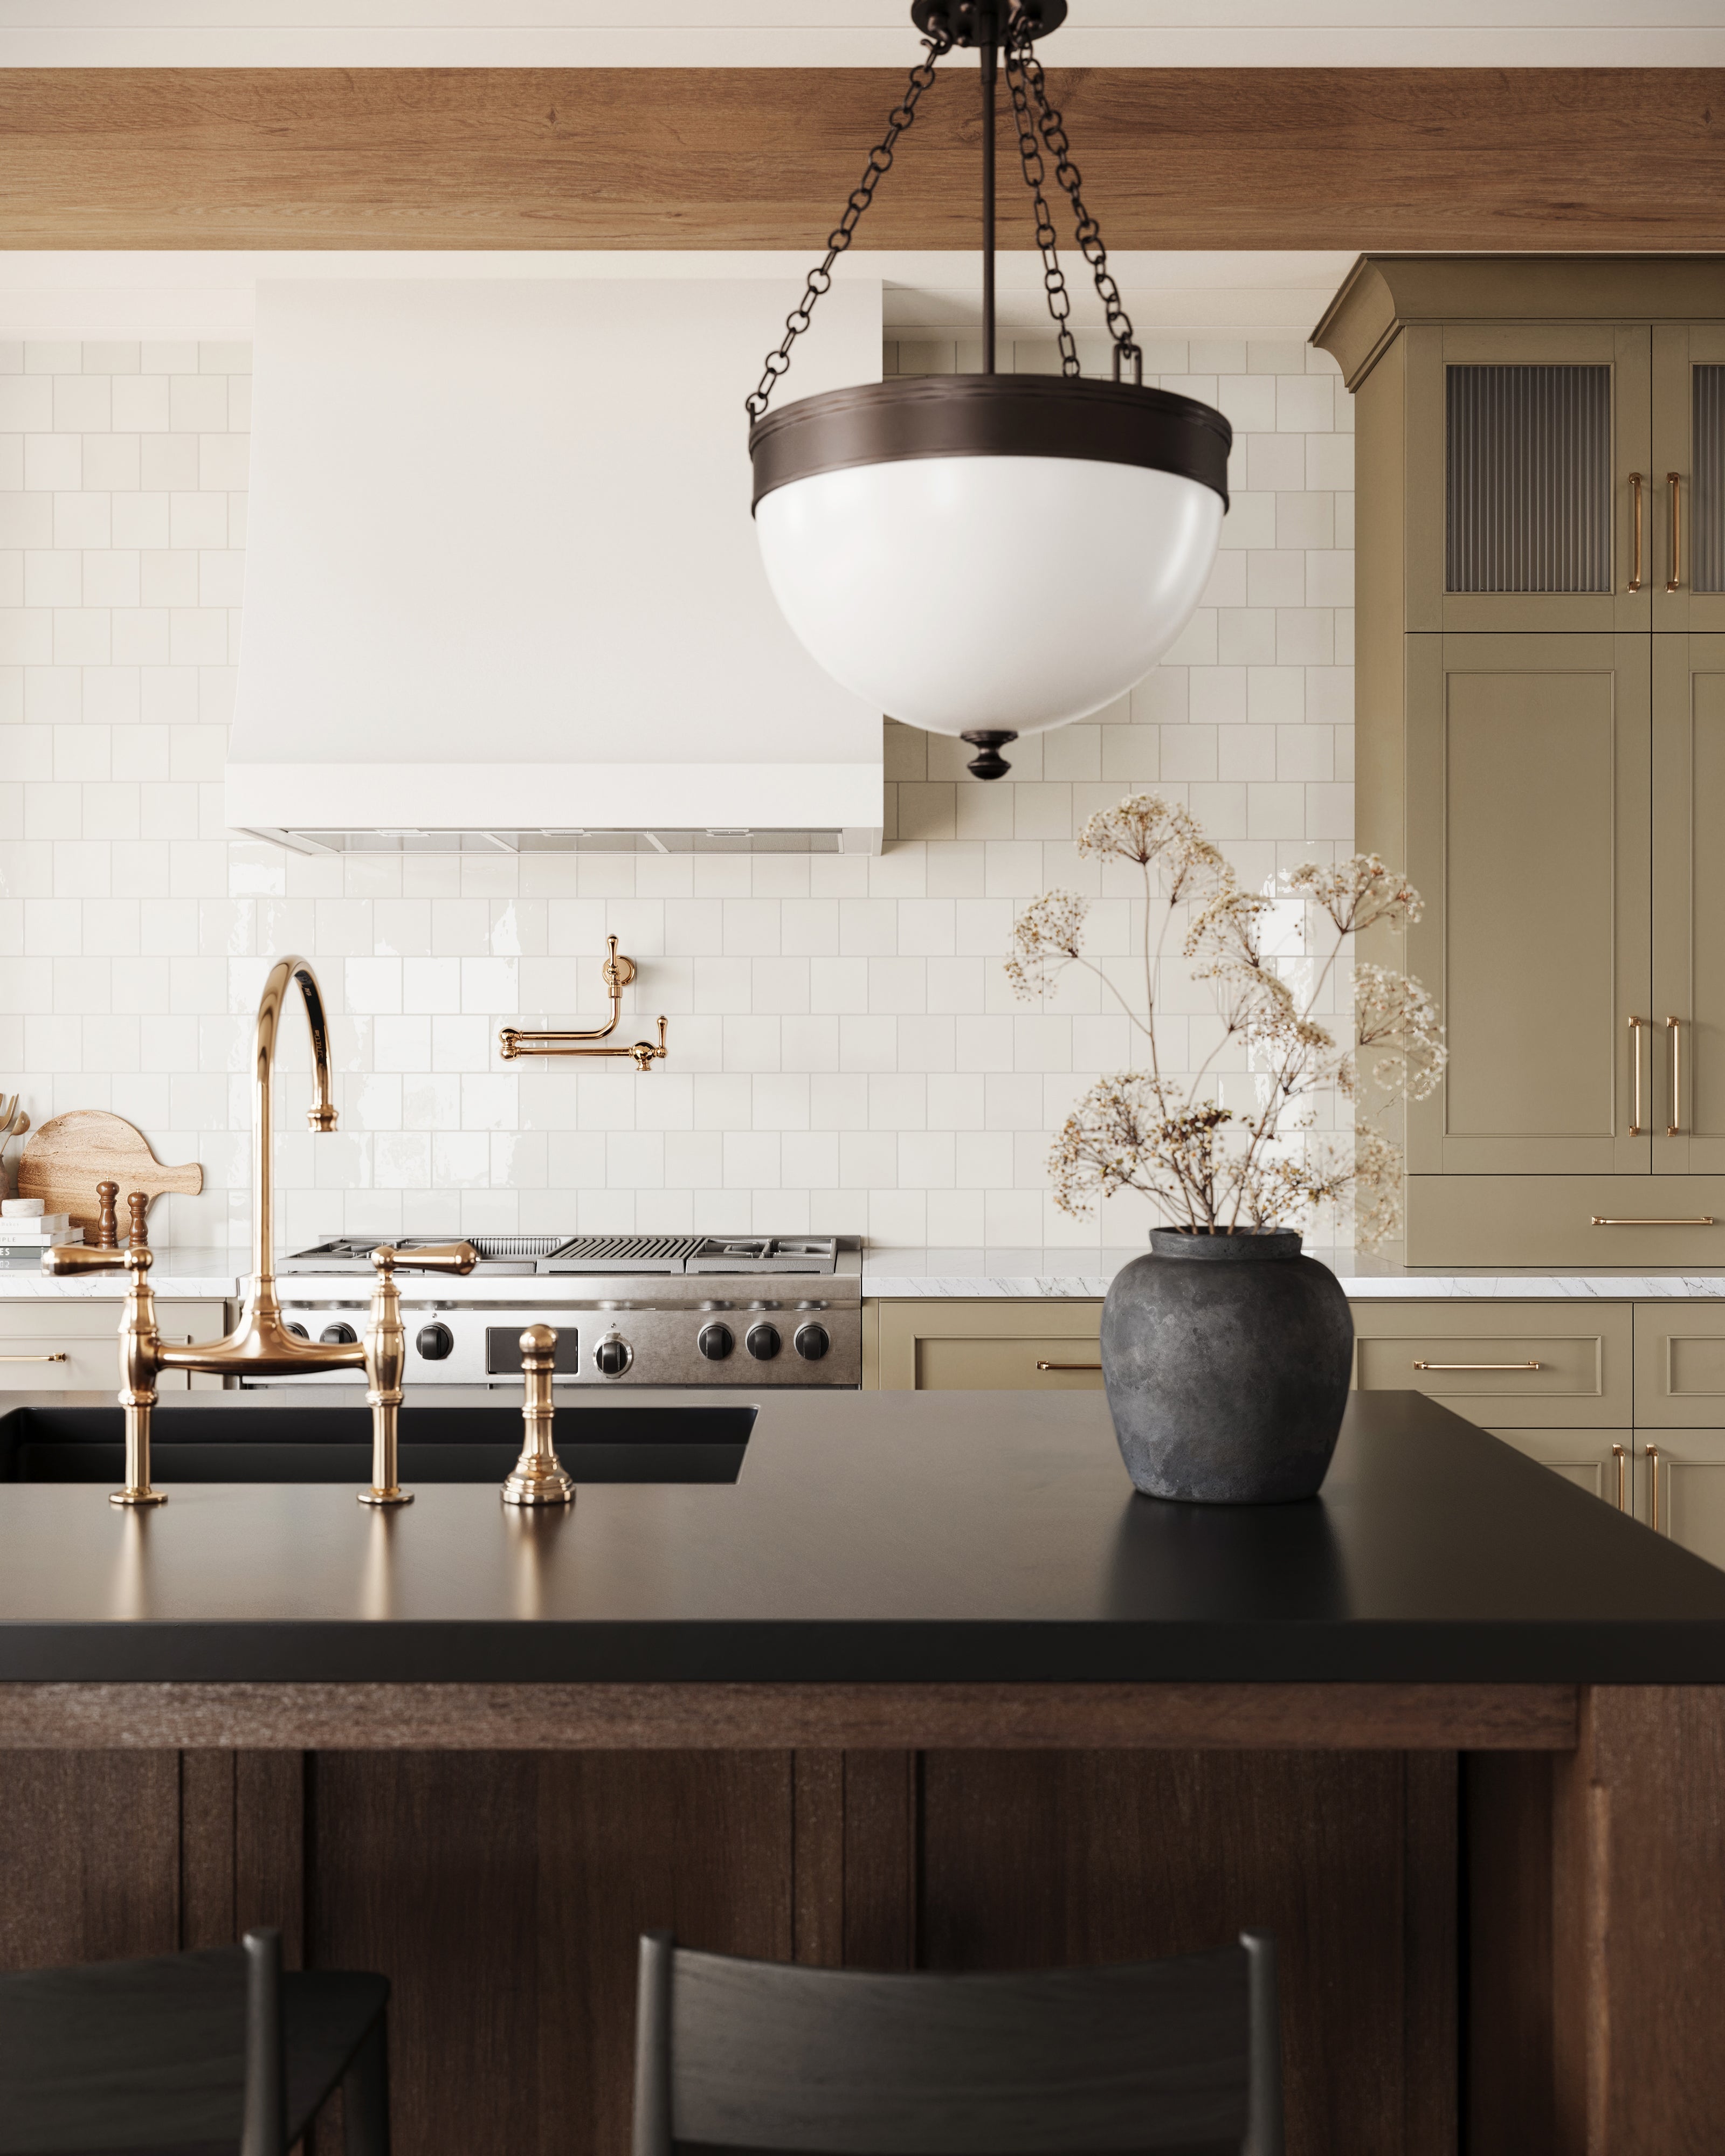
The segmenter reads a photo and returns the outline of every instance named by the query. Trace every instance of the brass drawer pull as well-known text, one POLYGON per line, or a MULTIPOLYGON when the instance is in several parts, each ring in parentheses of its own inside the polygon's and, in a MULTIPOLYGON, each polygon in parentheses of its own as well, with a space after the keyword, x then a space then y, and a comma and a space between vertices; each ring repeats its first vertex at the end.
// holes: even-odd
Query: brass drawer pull
POLYGON ((1644 1116, 1644 1029, 1651 1027, 1651 1020, 1631 1015, 1627 1021, 1630 1034, 1632 1087, 1632 1116, 1628 1134, 1633 1138, 1646 1134, 1644 1116))
POLYGON ((1034 1366, 1039 1372, 1100 1372, 1101 1368, 1100 1363, 1061 1363, 1039 1359, 1034 1366))
POLYGON ((0 1363, 57 1363, 68 1362, 69 1358, 67 1352, 52 1353, 23 1355, 0 1355, 0 1363))
POLYGON ((1590 1215, 1590 1225, 1607 1227, 1709 1227, 1716 1224, 1712 1216, 1676 1217, 1644 1217, 1622 1218, 1590 1215))
POLYGON ((1670 531, 1671 545, 1670 572, 1666 588, 1668 593, 1676 593, 1681 588, 1681 476, 1676 470, 1667 473, 1667 482, 1670 491, 1670 531))
POLYGON ((1629 475, 1632 496, 1633 530, 1633 572, 1626 588, 1630 593, 1636 593, 1643 588, 1643 475, 1637 471, 1629 475))
POLYGON ((1651 1444, 1645 1448, 1650 1471, 1651 1503, 1651 1527, 1656 1533, 1661 1532, 1660 1467, 1662 1456, 1657 1445, 1651 1444))
POLYGON ((1537 1371, 1543 1366, 1538 1361, 1512 1362, 1440 1362, 1414 1360, 1411 1366, 1415 1371, 1431 1372, 1458 1371, 1477 1372, 1502 1372, 1537 1371))
POLYGON ((1620 1444, 1613 1442, 1611 1449, 1616 1465, 1616 1507, 1620 1512, 1627 1510, 1626 1489, 1627 1450, 1620 1444))

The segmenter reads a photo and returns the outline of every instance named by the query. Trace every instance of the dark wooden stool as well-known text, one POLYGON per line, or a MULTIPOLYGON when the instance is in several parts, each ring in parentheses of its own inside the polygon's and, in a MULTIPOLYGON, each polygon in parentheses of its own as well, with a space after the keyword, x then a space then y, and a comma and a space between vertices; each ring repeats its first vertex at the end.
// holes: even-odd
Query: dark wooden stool
POLYGON ((346 2156, 388 2156, 385 1977, 347 1972, 282 1972, 279 1932, 248 1932, 244 1947, 0 1975, 0 2156, 284 2156, 340 2084, 346 2156))
POLYGON ((1255 1933, 1219 1951, 1140 1964, 1019 1974, 886 1974, 742 1959, 680 1949, 662 1932, 641 1939, 633 2156, 668 2156, 682 2146, 827 2152, 915 2150, 918 2156, 1030 2156, 1030 2152, 1197 2151, 1282 2156, 1281 2045, 1273 1938, 1255 1933))

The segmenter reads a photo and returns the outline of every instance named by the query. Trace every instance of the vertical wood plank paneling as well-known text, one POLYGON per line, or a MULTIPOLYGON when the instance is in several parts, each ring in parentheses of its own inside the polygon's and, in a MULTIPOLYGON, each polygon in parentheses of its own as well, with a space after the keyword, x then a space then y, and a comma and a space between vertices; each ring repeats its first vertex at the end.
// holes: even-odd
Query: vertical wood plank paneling
POLYGON ((232 1944, 239 1935, 235 1925, 236 1753, 230 1750, 186 1752, 179 1754, 181 1866, 180 1945, 187 1949, 232 1944))
POLYGON ((258 1925, 272 1925, 281 1931, 285 1965, 292 1969, 305 1965, 305 1879, 307 1755, 300 1752, 241 1752, 234 1754, 234 1938, 258 1925))
POLYGON ((171 1952, 178 1947, 180 1883, 179 1760, 177 1753, 40 1752, 0 1753, 0 1967, 16 1969, 171 1952))
POLYGON ((917 1961, 917 1800, 921 1765, 919 1755, 906 1752, 855 1751, 844 1755, 844 1960, 846 1966, 887 1970, 912 1969, 917 1961))
POLYGON ((1465 1876, 1467 2139, 1470 2156, 1519 2156, 1558 2145, 1553 2076, 1553 1765, 1549 1754, 1485 1753, 1466 1755, 1462 1762, 1465 1876))
POLYGON ((1718 2003, 1725 1998, 1725 1686, 1594 1687, 1584 1692, 1581 1743, 1576 1753, 1556 1758, 1554 1805, 1558 2147, 1563 2156, 1656 2156, 1717 2146, 1725 2108, 1725 2048, 1717 2042, 1718 2003))
POLYGON ((1457 1757, 1451 1752, 1404 1753, 1404 2123, 1402 2147, 1405 2156, 1454 2156, 1459 2137, 1460 1902, 1460 1794, 1457 1757))
POLYGON ((1170 1753, 929 1753, 925 1763, 922 1904, 926 1961, 933 1968, 1013 1967, 1099 1962, 1210 1948, 1254 1924, 1276 1932, 1281 1952, 1289 2156, 1377 2156, 1403 2145, 1404 2122, 1425 2102, 1447 2102, 1444 2091, 1409 2085, 1409 2068, 1429 2075, 1431 2061, 1406 2049, 1408 1921, 1405 1887, 1410 1865, 1443 1866, 1444 1827, 1409 1815, 1401 1754, 1170 1753))
POLYGON ((845 1755, 839 1752, 802 1750, 793 1757, 793 1926, 794 1958, 800 1963, 819 1966, 838 1966, 845 1958, 845 1755))

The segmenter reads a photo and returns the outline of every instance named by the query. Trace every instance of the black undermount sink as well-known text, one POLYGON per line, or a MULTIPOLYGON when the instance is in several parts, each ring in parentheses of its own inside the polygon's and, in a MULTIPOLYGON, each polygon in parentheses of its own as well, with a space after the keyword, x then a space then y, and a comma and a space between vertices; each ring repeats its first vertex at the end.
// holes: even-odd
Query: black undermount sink
MULTIPOLYGON (((160 1404, 152 1420, 151 1478, 155 1483, 368 1483, 371 1476, 371 1417, 364 1407, 188 1409, 160 1404)), ((559 1403, 554 1435, 562 1462, 578 1483, 734 1483, 757 1413, 754 1405, 566 1406, 559 1403)), ((123 1480, 123 1418, 119 1408, 31 1406, 0 1413, 0 1481, 103 1483, 116 1487, 123 1480)), ((518 1406, 404 1409, 400 1424, 400 1478, 403 1484, 503 1482, 521 1450, 524 1423, 518 1406)))

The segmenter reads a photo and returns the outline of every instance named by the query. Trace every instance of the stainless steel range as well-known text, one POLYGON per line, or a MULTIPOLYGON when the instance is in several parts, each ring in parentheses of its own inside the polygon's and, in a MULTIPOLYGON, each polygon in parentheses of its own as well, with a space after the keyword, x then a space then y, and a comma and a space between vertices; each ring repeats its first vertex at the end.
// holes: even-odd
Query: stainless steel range
MULTIPOLYGON (((429 1279, 416 1290, 402 1276, 408 1384, 518 1385, 521 1364, 517 1337, 527 1324, 547 1323, 558 1332, 555 1380, 558 1384, 854 1389, 861 1383, 860 1246, 858 1239, 627 1235, 468 1237, 481 1260, 470 1277, 429 1279)), ((401 1250, 457 1239, 454 1236, 331 1237, 277 1263, 282 1309, 291 1328, 314 1340, 359 1338, 365 1326, 373 1247, 388 1239, 401 1250)), ((341 1373, 268 1382, 298 1384, 363 1382, 341 1373)))

